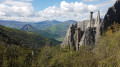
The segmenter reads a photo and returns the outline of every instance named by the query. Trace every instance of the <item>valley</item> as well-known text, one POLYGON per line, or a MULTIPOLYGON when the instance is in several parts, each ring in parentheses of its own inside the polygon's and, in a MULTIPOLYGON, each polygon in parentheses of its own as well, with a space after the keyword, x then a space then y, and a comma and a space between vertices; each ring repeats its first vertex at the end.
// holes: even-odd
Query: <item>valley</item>
POLYGON ((64 37, 66 34, 66 32, 70 24, 74 24, 78 21, 71 20, 65 21, 64 22, 55 20, 51 21, 43 21, 35 23, 25 22, 11 21, 7 21, 1 20, 0 23, 1 25, 12 28, 19 29, 25 31, 29 31, 37 34, 43 36, 53 39, 57 40, 62 42, 64 38, 64 37), (27 26, 28 24, 28 28, 27 26))
POLYGON ((0 67, 120 67, 120 0, 80 0, 79 2, 76 0, 72 1, 74 0, 68 1, 70 0, 60 1, 50 1, 46 0, 42 1, 30 0, 7 0, 3 1, 0 1, 0 55, 0 67), (73 19, 71 20, 68 19, 73 19))

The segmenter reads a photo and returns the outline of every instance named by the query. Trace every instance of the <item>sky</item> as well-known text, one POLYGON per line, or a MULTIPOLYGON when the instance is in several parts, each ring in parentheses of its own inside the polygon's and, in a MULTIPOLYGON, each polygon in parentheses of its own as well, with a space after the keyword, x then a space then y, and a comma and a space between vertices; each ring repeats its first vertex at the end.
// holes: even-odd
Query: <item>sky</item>
POLYGON ((101 12, 101 18, 103 18, 109 7, 110 7, 114 4, 116 0, 0 0, 0 20, 10 20, 26 22, 38 22, 46 20, 57 20, 61 21, 72 20, 81 21, 87 19, 89 19, 89 15, 90 11, 93 11, 94 13, 94 18, 96 18, 98 10, 99 11, 101 12))

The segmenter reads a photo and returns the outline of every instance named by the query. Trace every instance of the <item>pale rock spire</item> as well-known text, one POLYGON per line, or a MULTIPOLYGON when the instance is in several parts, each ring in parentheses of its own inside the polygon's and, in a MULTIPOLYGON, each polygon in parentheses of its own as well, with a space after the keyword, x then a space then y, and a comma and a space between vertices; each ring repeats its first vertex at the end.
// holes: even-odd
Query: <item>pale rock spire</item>
POLYGON ((100 21, 101 23, 100 16, 100 11, 98 11, 98 14, 96 24, 97 24, 96 29, 96 35, 95 39, 96 39, 95 45, 97 45, 98 44, 101 33, 100 30, 100 23, 101 25, 100 21))
POLYGON ((92 27, 93 17, 93 12, 90 12, 90 16, 89 23, 87 27, 88 29, 88 27, 92 27))
POLYGON ((96 21, 94 27, 95 27, 99 26, 100 22, 100 11, 98 11, 98 13, 96 21))
POLYGON ((92 25, 93 19, 93 12, 90 12, 90 27, 94 26, 92 25))
POLYGON ((100 11, 98 11, 97 21, 99 25, 100 23, 100 11))

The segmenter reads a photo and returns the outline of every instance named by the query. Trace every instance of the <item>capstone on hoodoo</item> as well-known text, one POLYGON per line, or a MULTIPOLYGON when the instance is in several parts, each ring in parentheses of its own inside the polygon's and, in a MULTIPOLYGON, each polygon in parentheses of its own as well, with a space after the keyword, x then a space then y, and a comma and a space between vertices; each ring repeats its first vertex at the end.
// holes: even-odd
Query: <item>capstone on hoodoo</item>
POLYGON ((70 49, 71 49, 73 46, 76 51, 80 48, 80 46, 84 45, 88 45, 95 46, 93 45, 97 44, 98 40, 99 40, 99 36, 101 35, 100 27, 101 23, 100 17, 100 13, 98 10, 98 15, 96 19, 93 18, 93 12, 90 12, 90 19, 89 20, 85 20, 81 22, 75 24, 74 26, 72 23, 68 29, 66 36, 62 44, 61 45, 63 48, 68 45, 70 49))

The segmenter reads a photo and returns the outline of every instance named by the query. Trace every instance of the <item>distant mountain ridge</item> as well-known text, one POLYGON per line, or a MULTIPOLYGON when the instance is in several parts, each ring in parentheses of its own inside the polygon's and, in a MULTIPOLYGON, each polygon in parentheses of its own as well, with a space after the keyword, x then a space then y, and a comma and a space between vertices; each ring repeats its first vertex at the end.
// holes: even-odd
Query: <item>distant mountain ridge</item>
POLYGON ((14 21, 4 20, 0 20, 0 25, 6 26, 6 27, 19 29, 26 24, 29 24, 26 22, 14 21))
POLYGON ((46 28, 46 27, 56 25, 62 23, 61 21, 54 20, 50 21, 52 20, 45 20, 47 21, 43 21, 32 24, 33 26, 40 30, 46 28))
POLYGON ((6 26, 7 27, 19 29, 23 27, 24 25, 29 24, 32 26, 33 26, 38 29, 42 29, 46 27, 55 25, 60 24, 63 22, 77 22, 73 20, 62 21, 52 20, 47 20, 39 22, 26 22, 14 21, 4 20, 0 20, 0 25, 6 26))
POLYGON ((67 22, 76 23, 78 21, 72 20, 68 20, 63 22, 67 22))

